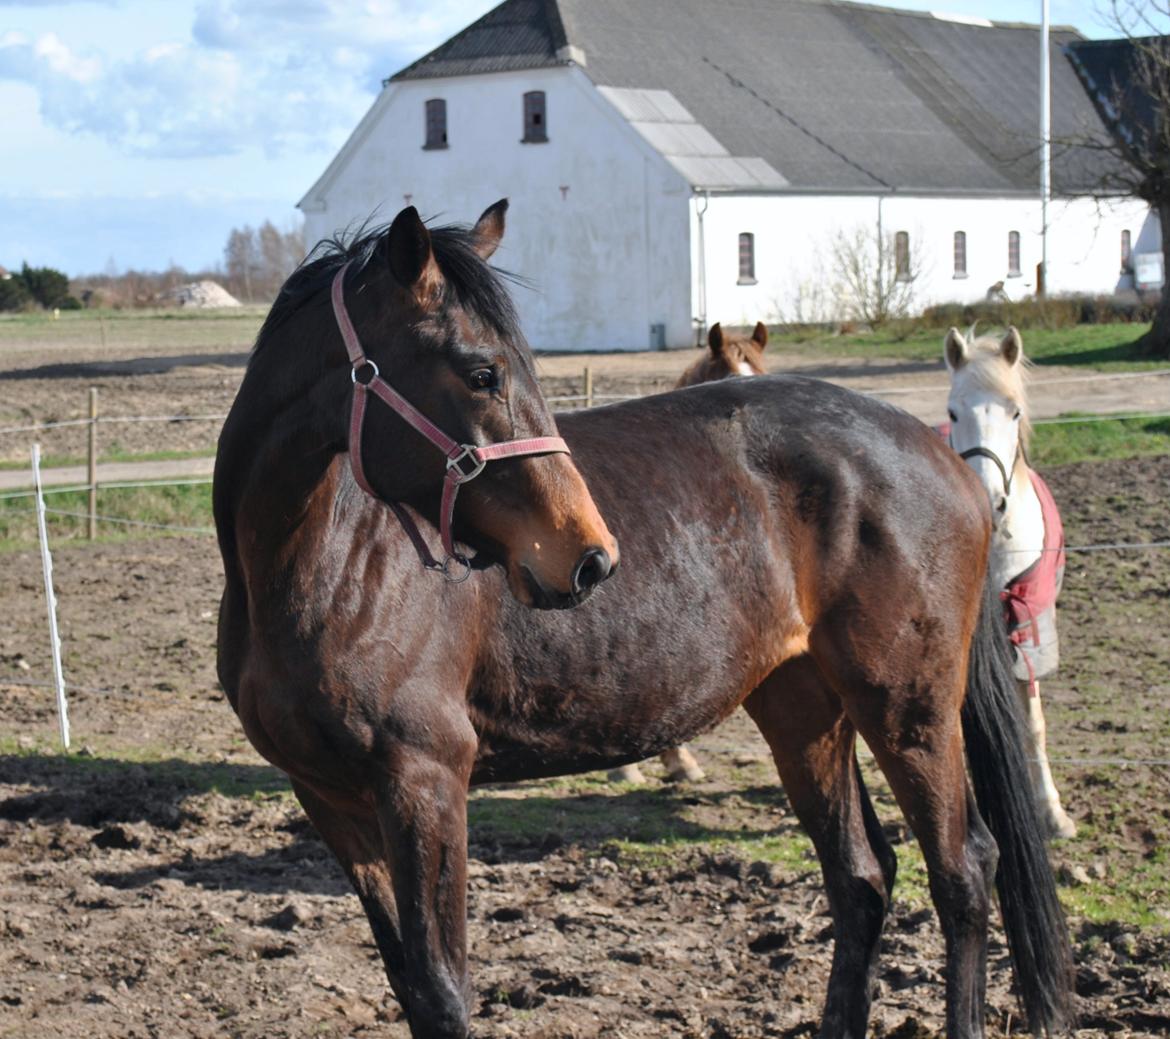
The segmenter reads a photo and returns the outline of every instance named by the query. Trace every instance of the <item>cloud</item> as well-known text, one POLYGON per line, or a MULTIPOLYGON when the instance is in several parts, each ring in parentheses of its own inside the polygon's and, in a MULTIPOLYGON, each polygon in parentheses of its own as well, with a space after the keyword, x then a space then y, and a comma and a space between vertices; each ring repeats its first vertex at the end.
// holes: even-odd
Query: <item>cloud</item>
POLYGON ((196 7, 189 38, 154 44, 117 59, 95 50, 73 47, 53 32, 32 36, 9 32, 0 36, 0 78, 30 83, 37 91, 44 122, 66 132, 95 134, 130 155, 160 157, 231 156, 256 147, 270 157, 336 147, 370 103, 380 81, 491 5, 473 0, 368 0, 360 5, 339 0, 205 0, 196 7))
POLYGON ((330 53, 244 55, 182 43, 154 45, 126 60, 110 61, 95 53, 76 53, 51 33, 30 41, 9 36, 0 45, 0 77, 31 83, 38 91, 41 114, 46 123, 67 132, 91 132, 131 154, 174 157, 234 154, 256 145, 274 156, 293 148, 318 148, 336 126, 351 126, 370 98, 360 83, 366 69, 340 68, 330 53))

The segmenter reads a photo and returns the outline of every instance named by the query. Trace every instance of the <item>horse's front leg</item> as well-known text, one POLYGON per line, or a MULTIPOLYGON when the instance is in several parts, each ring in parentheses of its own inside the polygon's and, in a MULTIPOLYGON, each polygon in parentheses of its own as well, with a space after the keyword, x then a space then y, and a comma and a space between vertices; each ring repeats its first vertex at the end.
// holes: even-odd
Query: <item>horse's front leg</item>
POLYGON ((1077 829, 1075 822, 1068 816, 1063 806, 1051 772, 1046 745, 1046 724, 1039 689, 1039 682, 1031 683, 1022 680, 1018 685, 1018 692, 1027 720, 1027 735, 1030 741, 1029 754, 1031 774, 1036 798, 1051 838, 1070 838, 1076 835, 1077 829))
POLYGON ((397 746, 389 755, 391 766, 374 792, 378 822, 390 866, 403 957, 398 964, 387 963, 394 989, 403 1003, 414 1039, 467 1039, 472 992, 468 970, 466 940, 467 834, 467 792, 476 741, 468 725, 465 733, 434 744, 435 749, 397 746))

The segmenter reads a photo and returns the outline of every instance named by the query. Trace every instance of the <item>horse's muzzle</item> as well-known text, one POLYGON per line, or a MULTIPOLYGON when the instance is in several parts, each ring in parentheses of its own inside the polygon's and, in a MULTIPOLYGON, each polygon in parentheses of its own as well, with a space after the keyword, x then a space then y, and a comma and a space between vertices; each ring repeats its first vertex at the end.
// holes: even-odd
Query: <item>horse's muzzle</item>
POLYGON ((523 578, 530 600, 530 606, 539 609, 567 609, 579 605, 588 599, 594 589, 611 575, 617 568, 617 564, 603 548, 589 548, 581 557, 573 569, 570 581, 570 592, 565 592, 545 587, 527 566, 522 567, 523 578))

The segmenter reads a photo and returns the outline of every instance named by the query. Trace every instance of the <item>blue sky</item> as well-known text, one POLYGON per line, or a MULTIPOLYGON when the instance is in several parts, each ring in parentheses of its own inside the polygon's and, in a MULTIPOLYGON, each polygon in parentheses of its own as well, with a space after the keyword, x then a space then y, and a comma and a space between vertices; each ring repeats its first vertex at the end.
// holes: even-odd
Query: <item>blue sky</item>
MULTIPOLYGON (((193 270, 219 263, 230 228, 269 219, 283 229, 300 221, 294 205, 315 180, 376 96, 381 80, 493 7, 497 0, 0 0, 0 171, 0 265, 54 266, 74 275, 108 270, 161 269, 173 262, 193 270)), ((901 0, 888 6, 966 14, 1002 20, 1039 22, 1040 0, 901 0)), ((1114 35, 1099 12, 1108 0, 1051 0, 1052 23, 1075 25, 1088 36, 1114 35)))

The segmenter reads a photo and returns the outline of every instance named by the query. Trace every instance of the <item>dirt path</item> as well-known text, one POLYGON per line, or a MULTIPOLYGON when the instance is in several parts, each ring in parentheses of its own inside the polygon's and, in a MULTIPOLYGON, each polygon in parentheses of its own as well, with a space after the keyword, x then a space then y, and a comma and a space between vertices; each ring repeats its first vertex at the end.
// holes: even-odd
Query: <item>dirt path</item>
MULTIPOLYGON (((88 386, 98 386, 103 420, 99 425, 99 449, 131 454, 163 451, 206 452, 206 458, 144 463, 115 463, 119 467, 99 470, 99 482, 187 478, 209 474, 218 428, 239 386, 244 355, 210 354, 181 357, 177 366, 158 358, 61 365, 8 372, 0 382, 0 428, 82 418, 87 414, 88 386), (142 423, 123 420, 141 415, 173 415, 184 420, 142 423)), ((940 363, 820 358, 780 354, 768 356, 769 370, 823 378, 865 393, 874 393, 929 423, 943 418, 949 378, 940 363)), ((1033 417, 1042 418, 1067 413, 1170 412, 1170 371, 1105 375, 1078 368, 1046 367, 1035 369, 1029 394, 1033 417)), ((586 364, 592 368, 598 404, 611 395, 637 395, 668 390, 696 354, 692 351, 542 356, 536 361, 543 388, 550 397, 581 395, 586 364)), ((25 463, 32 439, 40 440, 45 455, 85 457, 87 428, 68 427, 0 436, 0 460, 25 463)), ((45 473, 47 485, 85 484, 85 469, 76 466, 45 473)), ((0 491, 31 485, 28 468, 0 471, 0 491)))

